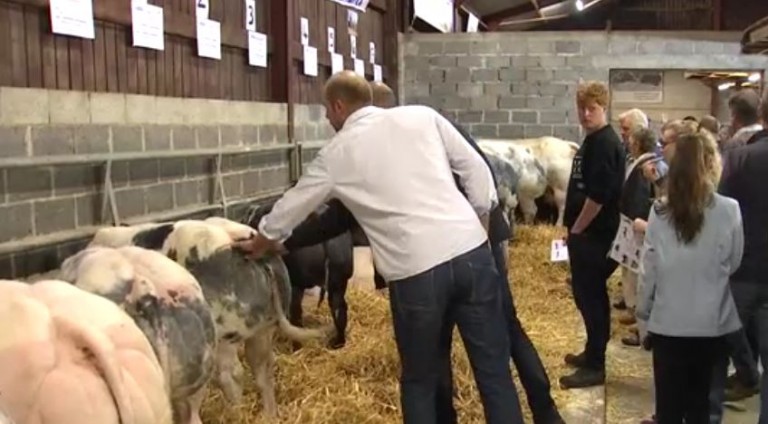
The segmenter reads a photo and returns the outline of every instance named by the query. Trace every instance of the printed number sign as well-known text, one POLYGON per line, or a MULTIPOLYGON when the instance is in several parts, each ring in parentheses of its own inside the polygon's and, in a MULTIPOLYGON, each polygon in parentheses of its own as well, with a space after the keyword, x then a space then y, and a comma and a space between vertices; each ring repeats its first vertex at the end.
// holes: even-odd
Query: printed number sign
POLYGON ((245 7, 246 13, 245 20, 245 24, 247 31, 256 31, 256 0, 245 0, 245 7))

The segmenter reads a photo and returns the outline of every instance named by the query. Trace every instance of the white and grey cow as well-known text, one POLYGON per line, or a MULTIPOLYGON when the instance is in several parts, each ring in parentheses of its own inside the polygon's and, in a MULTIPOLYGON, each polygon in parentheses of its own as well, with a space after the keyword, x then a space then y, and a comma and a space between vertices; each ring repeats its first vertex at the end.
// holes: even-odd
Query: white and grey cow
POLYGON ((116 248, 97 246, 91 246, 63 260, 59 277, 82 289, 107 298, 116 303, 130 315, 149 340, 165 374, 174 413, 174 421, 179 424, 201 424, 199 412, 205 393, 205 388, 214 372, 214 357, 217 340, 213 317, 206 303, 199 283, 185 268, 158 252, 133 246, 116 248))
POLYGON ((514 221, 514 211, 518 204, 526 217, 526 222, 531 222, 536 212, 535 200, 544 194, 547 186, 545 171, 529 149, 505 141, 495 140, 477 140, 478 144, 488 158, 497 180, 500 201, 503 205, 505 213, 510 222, 514 221))
POLYGON ((526 223, 532 223, 537 211, 535 200, 546 194, 545 200, 549 203, 553 203, 557 208, 558 213, 556 225, 562 225, 567 191, 573 159, 580 146, 576 143, 549 136, 537 137, 539 138, 520 139, 482 140, 478 142, 481 146, 485 145, 490 150, 495 151, 512 162, 515 169, 521 170, 521 182, 519 187, 518 196, 523 215, 526 223), (508 150, 505 146, 511 146, 508 150), (530 166, 531 161, 535 164, 530 166))
POLYGON ((184 220, 176 222, 147 224, 134 227, 112 227, 99 229, 89 245, 118 247, 132 245, 159 251, 183 266, 198 280, 214 318, 219 339, 214 380, 229 402, 239 402, 242 396, 242 388, 239 383, 243 371, 237 356, 237 347, 244 341, 246 356, 261 393, 265 413, 269 418, 278 415, 274 392, 274 364, 273 341, 276 329, 295 342, 327 339, 333 335, 333 326, 317 329, 304 329, 293 326, 283 312, 289 308, 291 286, 286 266, 279 257, 271 257, 256 261, 249 259, 241 252, 232 248, 233 241, 255 237, 255 230, 243 224, 219 218, 204 220, 184 220))

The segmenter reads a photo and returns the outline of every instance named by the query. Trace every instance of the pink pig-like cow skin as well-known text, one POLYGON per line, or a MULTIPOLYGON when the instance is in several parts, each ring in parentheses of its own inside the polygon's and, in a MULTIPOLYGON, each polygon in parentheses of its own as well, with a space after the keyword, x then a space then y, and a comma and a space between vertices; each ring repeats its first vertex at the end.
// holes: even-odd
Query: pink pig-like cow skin
POLYGON ((48 280, 30 284, 0 279, 0 411, 15 424, 172 424, 172 414, 163 372, 148 340, 130 317, 111 301, 62 281, 48 280))

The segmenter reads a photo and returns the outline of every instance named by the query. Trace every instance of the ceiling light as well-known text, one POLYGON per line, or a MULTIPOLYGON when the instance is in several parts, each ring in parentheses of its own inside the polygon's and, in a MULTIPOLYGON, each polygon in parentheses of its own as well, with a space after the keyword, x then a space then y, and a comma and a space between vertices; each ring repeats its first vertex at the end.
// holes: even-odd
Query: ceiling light
POLYGON ((575 4, 578 11, 582 11, 584 9, 584 5, 582 0, 576 0, 575 4))
POLYGON ((718 86, 718 90, 723 91, 735 86, 735 83, 731 82, 728 82, 721 84, 718 86))
POLYGON ((750 75, 749 74, 748 81, 752 82, 756 82, 760 81, 761 77, 760 73, 754 73, 750 75))

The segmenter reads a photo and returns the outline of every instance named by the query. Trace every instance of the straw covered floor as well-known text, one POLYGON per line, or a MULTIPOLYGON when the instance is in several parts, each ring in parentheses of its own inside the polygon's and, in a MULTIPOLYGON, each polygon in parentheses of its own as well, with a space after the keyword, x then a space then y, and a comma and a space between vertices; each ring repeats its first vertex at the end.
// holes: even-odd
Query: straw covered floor
MULTIPOLYGON (((276 393, 281 423, 344 424, 370 423, 385 424, 400 422, 398 381, 399 365, 391 324, 388 300, 365 286, 353 283, 347 293, 349 322, 347 344, 341 350, 331 351, 319 345, 307 345, 295 352, 282 339, 278 344, 276 367, 276 393)), ((549 374, 556 402, 562 407, 569 395, 558 387, 557 378, 567 372, 561 360, 566 353, 579 351, 582 346, 580 322, 570 294, 570 287, 566 281, 567 265, 549 263, 550 240, 562 235, 562 230, 543 226, 531 227, 517 226, 516 239, 510 246, 510 277, 519 318, 537 348, 549 374)), ((245 364, 244 399, 239 405, 227 405, 218 389, 210 388, 202 410, 203 422, 237 424, 266 422, 261 417, 261 401, 251 373, 245 364)), ((482 409, 463 347, 457 330, 454 335, 453 363, 456 392, 455 404, 461 423, 479 423, 483 421, 482 409)), ((304 302, 305 325, 309 327, 330 322, 327 303, 317 308, 316 298, 312 303, 304 302)), ((524 411, 530 421, 530 415, 520 383, 516 381, 524 411)))

